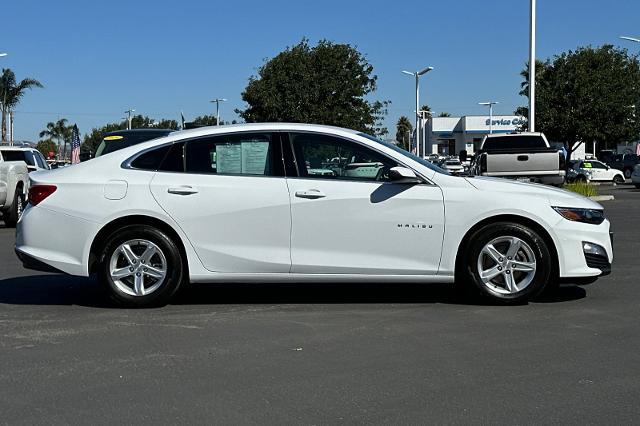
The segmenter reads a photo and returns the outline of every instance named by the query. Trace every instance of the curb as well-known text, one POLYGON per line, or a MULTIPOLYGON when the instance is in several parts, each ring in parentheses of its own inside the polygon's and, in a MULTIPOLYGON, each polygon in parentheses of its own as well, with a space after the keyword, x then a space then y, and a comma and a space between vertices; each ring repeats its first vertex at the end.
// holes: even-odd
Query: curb
POLYGON ((594 201, 600 202, 601 201, 610 201, 615 199, 613 195, 598 195, 600 196, 595 196, 587 197, 590 199, 594 201))

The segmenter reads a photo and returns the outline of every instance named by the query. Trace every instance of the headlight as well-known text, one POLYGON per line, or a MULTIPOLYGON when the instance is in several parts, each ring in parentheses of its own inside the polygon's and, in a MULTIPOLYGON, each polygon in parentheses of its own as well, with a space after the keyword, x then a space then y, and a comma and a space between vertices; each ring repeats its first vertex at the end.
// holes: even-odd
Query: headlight
POLYGON ((593 224, 597 225, 602 223, 605 219, 603 210, 591 209, 572 208, 562 207, 553 207, 554 210, 567 220, 586 223, 593 224))

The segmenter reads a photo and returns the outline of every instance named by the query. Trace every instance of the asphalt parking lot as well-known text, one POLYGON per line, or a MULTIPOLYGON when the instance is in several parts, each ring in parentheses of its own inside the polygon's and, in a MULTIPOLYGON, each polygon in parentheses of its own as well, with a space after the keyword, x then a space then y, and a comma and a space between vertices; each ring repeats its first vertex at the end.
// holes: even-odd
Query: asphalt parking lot
POLYGON ((615 233, 613 274, 588 287, 566 286, 553 298, 521 306, 506 307, 477 305, 454 297, 447 285, 233 285, 192 287, 172 305, 154 310, 119 310, 108 305, 93 280, 23 270, 13 253, 14 231, 0 227, 0 419, 1 423, 258 423, 301 424, 352 423, 494 423, 511 424, 534 423, 608 424, 637 423, 640 411, 640 233, 640 191, 625 185, 600 189, 604 193, 613 193, 617 199, 603 203, 615 233))

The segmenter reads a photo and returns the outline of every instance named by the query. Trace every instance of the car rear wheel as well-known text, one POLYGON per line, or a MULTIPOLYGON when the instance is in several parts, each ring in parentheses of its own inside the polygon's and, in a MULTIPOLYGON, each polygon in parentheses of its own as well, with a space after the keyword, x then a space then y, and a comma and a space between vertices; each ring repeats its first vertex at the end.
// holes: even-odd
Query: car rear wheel
POLYGON ((630 178, 632 174, 632 169, 626 169, 625 168, 624 173, 625 178, 630 178))
POLYGON ((22 214, 24 207, 24 195, 18 193, 18 189, 16 189, 16 193, 14 197, 14 201, 11 208, 6 212, 4 213, 3 217, 6 227, 15 227, 22 214))
POLYGON ((466 275, 469 281, 481 296, 498 303, 509 304, 526 302, 541 293, 547 284, 553 281, 551 255, 546 243, 535 231, 523 225, 512 223, 503 222, 489 225, 479 230, 472 236, 466 254, 466 275))
POLYGON ((179 249, 173 240, 163 232, 153 227, 145 225, 123 227, 108 238, 103 252, 100 258, 99 278, 107 289, 112 299, 120 306, 138 308, 161 306, 167 304, 180 287, 186 273, 183 260, 179 249))

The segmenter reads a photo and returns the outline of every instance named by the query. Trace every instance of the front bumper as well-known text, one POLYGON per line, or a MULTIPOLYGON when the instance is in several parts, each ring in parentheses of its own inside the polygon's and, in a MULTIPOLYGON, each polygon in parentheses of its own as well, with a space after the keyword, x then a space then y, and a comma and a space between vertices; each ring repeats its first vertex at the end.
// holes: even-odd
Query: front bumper
POLYGON ((558 254, 561 279, 568 278, 596 277, 610 274, 613 260, 613 252, 609 220, 597 225, 574 222, 562 219, 553 227, 558 240, 556 245, 558 254), (587 257, 583 247, 585 242, 597 245, 603 249, 604 253, 596 257, 592 256, 587 257))

